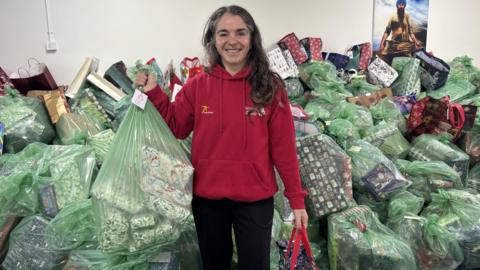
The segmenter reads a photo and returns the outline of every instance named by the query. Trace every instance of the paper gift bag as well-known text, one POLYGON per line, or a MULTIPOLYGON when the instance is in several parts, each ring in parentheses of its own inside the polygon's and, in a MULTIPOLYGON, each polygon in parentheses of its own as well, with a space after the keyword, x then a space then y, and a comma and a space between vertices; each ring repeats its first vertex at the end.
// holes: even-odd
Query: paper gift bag
POLYGON ((430 134, 438 134, 443 132, 447 132, 453 135, 452 141, 456 140, 461 135, 461 131, 465 122, 465 112, 461 104, 451 103, 448 95, 438 100, 428 96, 415 103, 412 108, 408 121, 408 129, 411 134, 415 136, 418 136, 425 133, 430 134))
POLYGON ((186 82, 189 78, 191 78, 200 73, 203 72, 203 67, 200 63, 200 61, 198 57, 188 58, 190 57, 184 57, 180 63, 180 70, 182 82, 186 82))
POLYGON ((345 69, 350 59, 348 56, 336 53, 324 52, 322 52, 322 56, 324 60, 327 60, 334 64, 337 70, 340 69, 345 69))
POLYGON ((366 70, 370 62, 370 60, 372 56, 371 43, 369 42, 365 42, 367 43, 364 43, 352 46, 351 48, 347 50, 347 55, 351 57, 351 58, 346 68, 347 69, 366 70))
POLYGON ((308 57, 306 51, 304 47, 300 42, 296 35, 292 32, 293 33, 288 34, 284 37, 277 43, 282 50, 288 50, 292 55, 294 60, 297 65, 301 64, 307 61, 308 57))
POLYGON ((373 62, 368 65, 367 72, 367 82, 374 84, 383 88, 388 87, 393 83, 398 76, 398 72, 390 66, 384 61, 378 57, 373 60, 373 62))
POLYGON ((67 102, 64 93, 65 86, 60 86, 58 89, 49 91, 36 90, 32 90, 27 93, 27 96, 31 97, 35 97, 41 100, 44 104, 50 117, 50 119, 53 124, 57 123, 61 115, 65 114, 70 112, 70 108, 67 102))
POLYGON ((439 88, 445 84, 447 80, 450 69, 449 65, 441 59, 438 58, 426 52, 424 48, 421 48, 414 53, 415 57, 420 60, 420 74, 421 84, 425 89, 430 90, 434 90, 439 88))
POLYGON ((134 89, 132 80, 128 77, 127 72, 127 68, 124 63, 123 61, 118 61, 112 65, 105 71, 104 78, 118 88, 119 88, 123 91, 128 94, 133 94, 135 89, 134 89))
POLYGON ((33 89, 42 90, 52 90, 58 88, 57 84, 54 79, 45 63, 40 62, 34 58, 29 58, 28 63, 29 69, 19 68, 18 74, 12 74, 10 79, 13 84, 22 94, 26 94, 26 92, 33 89))
POLYGON ((0 67, 0 95, 4 95, 4 93, 3 89, 4 89, 7 87, 13 87, 13 85, 10 80, 9 77, 4 70, 0 67))
POLYGON ((322 48, 322 43, 323 45, 321 38, 307 37, 308 38, 303 38, 300 42, 304 47, 306 51, 308 58, 308 60, 322 61, 323 60, 321 52, 322 48))

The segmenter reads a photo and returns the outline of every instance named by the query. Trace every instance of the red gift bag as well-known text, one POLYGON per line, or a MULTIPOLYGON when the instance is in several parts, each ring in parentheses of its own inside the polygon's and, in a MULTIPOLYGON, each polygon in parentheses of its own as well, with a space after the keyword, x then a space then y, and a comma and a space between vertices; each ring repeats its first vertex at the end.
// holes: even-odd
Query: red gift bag
POLYGON ((11 81, 17 90, 18 90, 23 94, 30 90, 54 90, 58 88, 58 87, 46 64, 40 62, 34 58, 29 58, 28 63, 29 69, 21 68, 18 69, 18 78, 9 77, 11 81), (20 70, 23 70, 24 76, 20 75, 20 70))
POLYGON ((7 87, 13 87, 13 85, 10 80, 8 76, 4 70, 0 67, 0 96, 4 95, 4 93, 3 89, 4 89, 7 87))
POLYGON ((311 249, 307 234, 305 227, 303 227, 300 231, 295 228, 292 231, 288 244, 286 252, 284 253, 285 265, 285 270, 320 270, 315 263, 311 249), (305 253, 299 251, 302 243, 305 253), (293 250, 291 249, 293 245, 293 250))
POLYGON ((293 57, 296 64, 299 65, 307 61, 308 60, 308 56, 304 47, 300 42, 296 35, 292 32, 284 37, 277 43, 279 47, 283 50, 288 50, 291 54, 293 57))
POLYGON ((453 136, 452 141, 456 140, 460 135, 465 121, 465 112, 461 104, 451 103, 449 97, 445 96, 440 99, 437 99, 427 96, 414 104, 407 122, 409 131, 412 135, 417 136, 425 133, 432 134, 437 134, 445 132, 451 133, 453 136))

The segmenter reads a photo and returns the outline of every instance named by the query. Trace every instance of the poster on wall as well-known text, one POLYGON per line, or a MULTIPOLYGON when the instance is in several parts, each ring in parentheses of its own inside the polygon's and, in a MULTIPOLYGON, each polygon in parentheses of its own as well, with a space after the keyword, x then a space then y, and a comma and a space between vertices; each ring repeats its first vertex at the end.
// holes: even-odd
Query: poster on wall
POLYGON ((399 56, 411 56, 413 50, 421 48, 426 48, 428 22, 429 0, 374 0, 374 7, 373 32, 373 50, 374 54, 380 57, 390 64, 393 58, 399 56))

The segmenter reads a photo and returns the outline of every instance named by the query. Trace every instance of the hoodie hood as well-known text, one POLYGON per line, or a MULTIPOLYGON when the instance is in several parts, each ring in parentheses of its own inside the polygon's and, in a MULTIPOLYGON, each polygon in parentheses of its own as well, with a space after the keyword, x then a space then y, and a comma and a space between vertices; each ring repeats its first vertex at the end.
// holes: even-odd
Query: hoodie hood
POLYGON ((242 131, 243 136, 242 143, 242 148, 246 150, 247 144, 247 118, 246 114, 247 94, 247 79, 251 72, 251 67, 249 66, 244 67, 242 70, 233 75, 232 75, 227 71, 219 64, 217 64, 211 73, 211 75, 219 79, 219 86, 220 92, 219 105, 220 111, 219 124, 220 128, 219 130, 220 136, 223 132, 223 108, 224 104, 223 99, 225 89, 224 88, 224 81, 229 81, 242 80, 242 87, 241 89, 243 98, 242 99, 243 104, 242 107, 243 112, 242 131))

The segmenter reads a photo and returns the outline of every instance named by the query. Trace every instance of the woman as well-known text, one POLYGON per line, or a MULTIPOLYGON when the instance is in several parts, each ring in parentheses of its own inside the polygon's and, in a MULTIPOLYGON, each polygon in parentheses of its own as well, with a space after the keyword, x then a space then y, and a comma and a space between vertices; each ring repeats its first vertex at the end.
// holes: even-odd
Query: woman
POLYGON ((206 72, 189 79, 177 96, 174 103, 170 103, 167 96, 156 83, 154 75, 138 74, 136 85, 142 85, 149 98, 159 111, 177 138, 184 139, 193 131, 191 158, 195 169, 192 207, 204 269, 230 269, 232 254, 232 226, 238 252, 238 269, 269 269, 269 257, 273 211, 273 196, 278 190, 275 178, 274 165, 279 172, 285 186, 285 193, 293 210, 295 227, 307 226, 308 218, 304 205, 305 193, 301 188, 292 117, 286 92, 279 76, 270 71, 267 58, 262 46, 260 33, 251 15, 243 8, 236 6, 218 8, 210 17, 205 28, 203 42, 209 61, 206 72))

